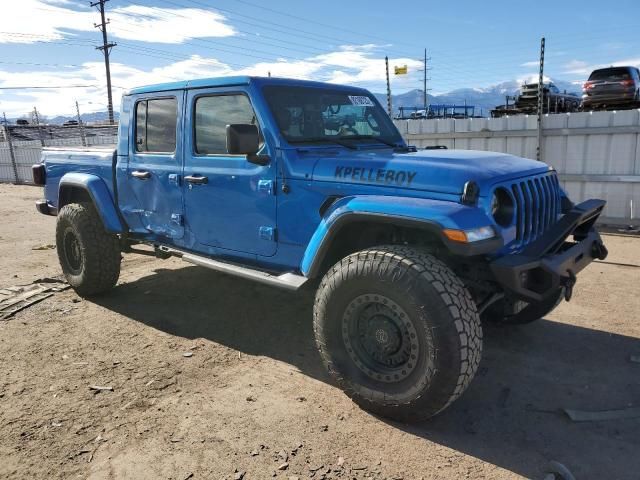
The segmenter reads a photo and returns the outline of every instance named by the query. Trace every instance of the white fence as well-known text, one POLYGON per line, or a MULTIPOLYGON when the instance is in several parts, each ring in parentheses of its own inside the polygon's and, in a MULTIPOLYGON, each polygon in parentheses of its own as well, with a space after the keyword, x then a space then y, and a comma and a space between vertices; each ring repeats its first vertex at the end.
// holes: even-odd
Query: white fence
MULTIPOLYGON (((575 203, 589 198, 601 198, 608 202, 601 221, 610 224, 627 225, 637 223, 640 207, 640 110, 589 112, 547 115, 543 118, 542 159, 557 170, 564 189, 575 203)), ((443 145, 449 148, 495 151, 535 159, 537 143, 537 120, 535 116, 514 116, 501 118, 479 119, 399 120, 395 122, 408 143, 420 147, 443 145)))
POLYGON ((116 127, 112 126, 100 127, 85 127, 81 130, 77 127, 52 127, 48 126, 38 127, 7 127, 0 126, 0 182, 9 182, 19 184, 27 184, 32 183, 31 166, 40 161, 43 146, 83 146, 114 145, 117 141, 116 127), (11 142, 8 141, 10 136, 11 142))

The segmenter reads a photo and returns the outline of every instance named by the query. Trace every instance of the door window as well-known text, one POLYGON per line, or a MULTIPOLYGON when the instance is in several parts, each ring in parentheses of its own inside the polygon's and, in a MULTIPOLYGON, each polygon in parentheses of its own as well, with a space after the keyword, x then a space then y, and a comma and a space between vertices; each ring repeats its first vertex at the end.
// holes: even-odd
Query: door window
POLYGON ((239 94, 231 95, 203 96, 197 98, 195 104, 195 119, 194 123, 195 147, 195 152, 200 155, 227 154, 226 141, 226 126, 230 124, 256 124, 256 116, 247 96, 239 94))
POLYGON ((177 98, 163 98, 161 99, 151 99, 138 102, 136 106, 136 123, 135 127, 136 133, 136 152, 175 153, 176 145, 177 103, 177 98))

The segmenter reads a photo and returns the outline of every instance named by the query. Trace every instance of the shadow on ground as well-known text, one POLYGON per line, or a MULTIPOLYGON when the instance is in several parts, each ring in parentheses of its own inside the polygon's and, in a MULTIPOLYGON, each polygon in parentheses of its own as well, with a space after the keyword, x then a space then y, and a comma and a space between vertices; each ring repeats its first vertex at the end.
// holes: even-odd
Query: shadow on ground
MULTIPOLYGON (((623 408, 640 399, 640 366, 627 360, 640 349, 638 339, 546 320, 526 326, 506 328, 486 327, 483 360, 476 379, 463 397, 436 418, 419 425, 392 425, 409 433, 449 447, 529 478, 540 477, 548 461, 557 460, 568 466, 577 478, 638 478, 640 474, 640 419, 574 423, 561 413, 561 408, 600 410, 623 408)), ((294 294, 219 274, 197 267, 186 267, 175 270, 161 270, 115 289, 113 293, 98 300, 100 305, 157 329, 186 338, 205 338, 247 354, 267 356, 293 365, 305 374, 323 381, 328 380, 315 349, 311 324, 313 293, 294 294)))

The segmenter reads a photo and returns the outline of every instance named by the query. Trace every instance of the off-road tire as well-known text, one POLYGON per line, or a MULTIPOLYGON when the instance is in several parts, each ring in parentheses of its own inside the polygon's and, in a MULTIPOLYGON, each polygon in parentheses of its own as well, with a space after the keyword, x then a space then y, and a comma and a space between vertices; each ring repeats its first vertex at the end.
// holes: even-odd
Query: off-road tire
POLYGON ((102 222, 93 205, 89 203, 76 203, 66 205, 61 209, 57 217, 56 234, 56 241, 58 257, 66 280, 79 295, 84 297, 99 294, 112 288, 117 282, 120 272, 121 255, 117 236, 109 233, 105 230, 102 222))
POLYGON ((564 298, 564 289, 560 288, 557 292, 553 294, 547 299, 539 303, 533 304, 527 304, 524 302, 519 312, 511 315, 504 315, 504 301, 499 301, 489 307, 481 316, 482 321, 506 326, 511 325, 521 325, 531 323, 543 318, 550 313, 561 303, 564 298))
MULTIPOLYGON (((461 395, 473 378, 480 362, 482 346, 482 327, 474 301, 461 281, 446 264, 425 251, 407 246, 380 246, 361 251, 348 256, 333 266, 323 278, 317 292, 314 307, 314 333, 321 357, 330 374, 349 397, 364 409, 385 417, 405 422, 420 421, 436 415, 461 395), (398 337, 405 336, 409 339, 411 356, 407 362, 399 365, 400 381, 378 373, 387 366, 373 363, 372 371, 353 356, 356 346, 363 336, 349 335, 346 320, 360 322, 361 315, 371 307, 359 307, 360 300, 375 302, 376 308, 389 310, 390 315, 399 312, 406 312, 397 325, 398 337)), ((377 329, 371 343, 381 342, 377 329)))

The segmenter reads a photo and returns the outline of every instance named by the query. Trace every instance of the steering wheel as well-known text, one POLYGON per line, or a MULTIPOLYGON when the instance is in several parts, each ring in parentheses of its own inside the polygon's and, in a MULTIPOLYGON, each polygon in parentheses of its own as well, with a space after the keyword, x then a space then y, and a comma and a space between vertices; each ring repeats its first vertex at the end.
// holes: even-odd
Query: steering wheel
POLYGON ((371 112, 367 112, 365 115, 365 120, 371 129, 375 132, 380 132, 380 126, 377 122, 373 123, 371 122, 372 114, 371 112))
POLYGON ((352 115, 346 115, 343 121, 343 125, 340 128, 340 136, 345 134, 350 135, 359 135, 359 132, 354 128, 356 123, 356 118, 352 115))
POLYGON ((343 125, 340 129, 340 135, 346 135, 344 134, 351 135, 359 135, 359 132, 352 126, 347 125, 343 125))

